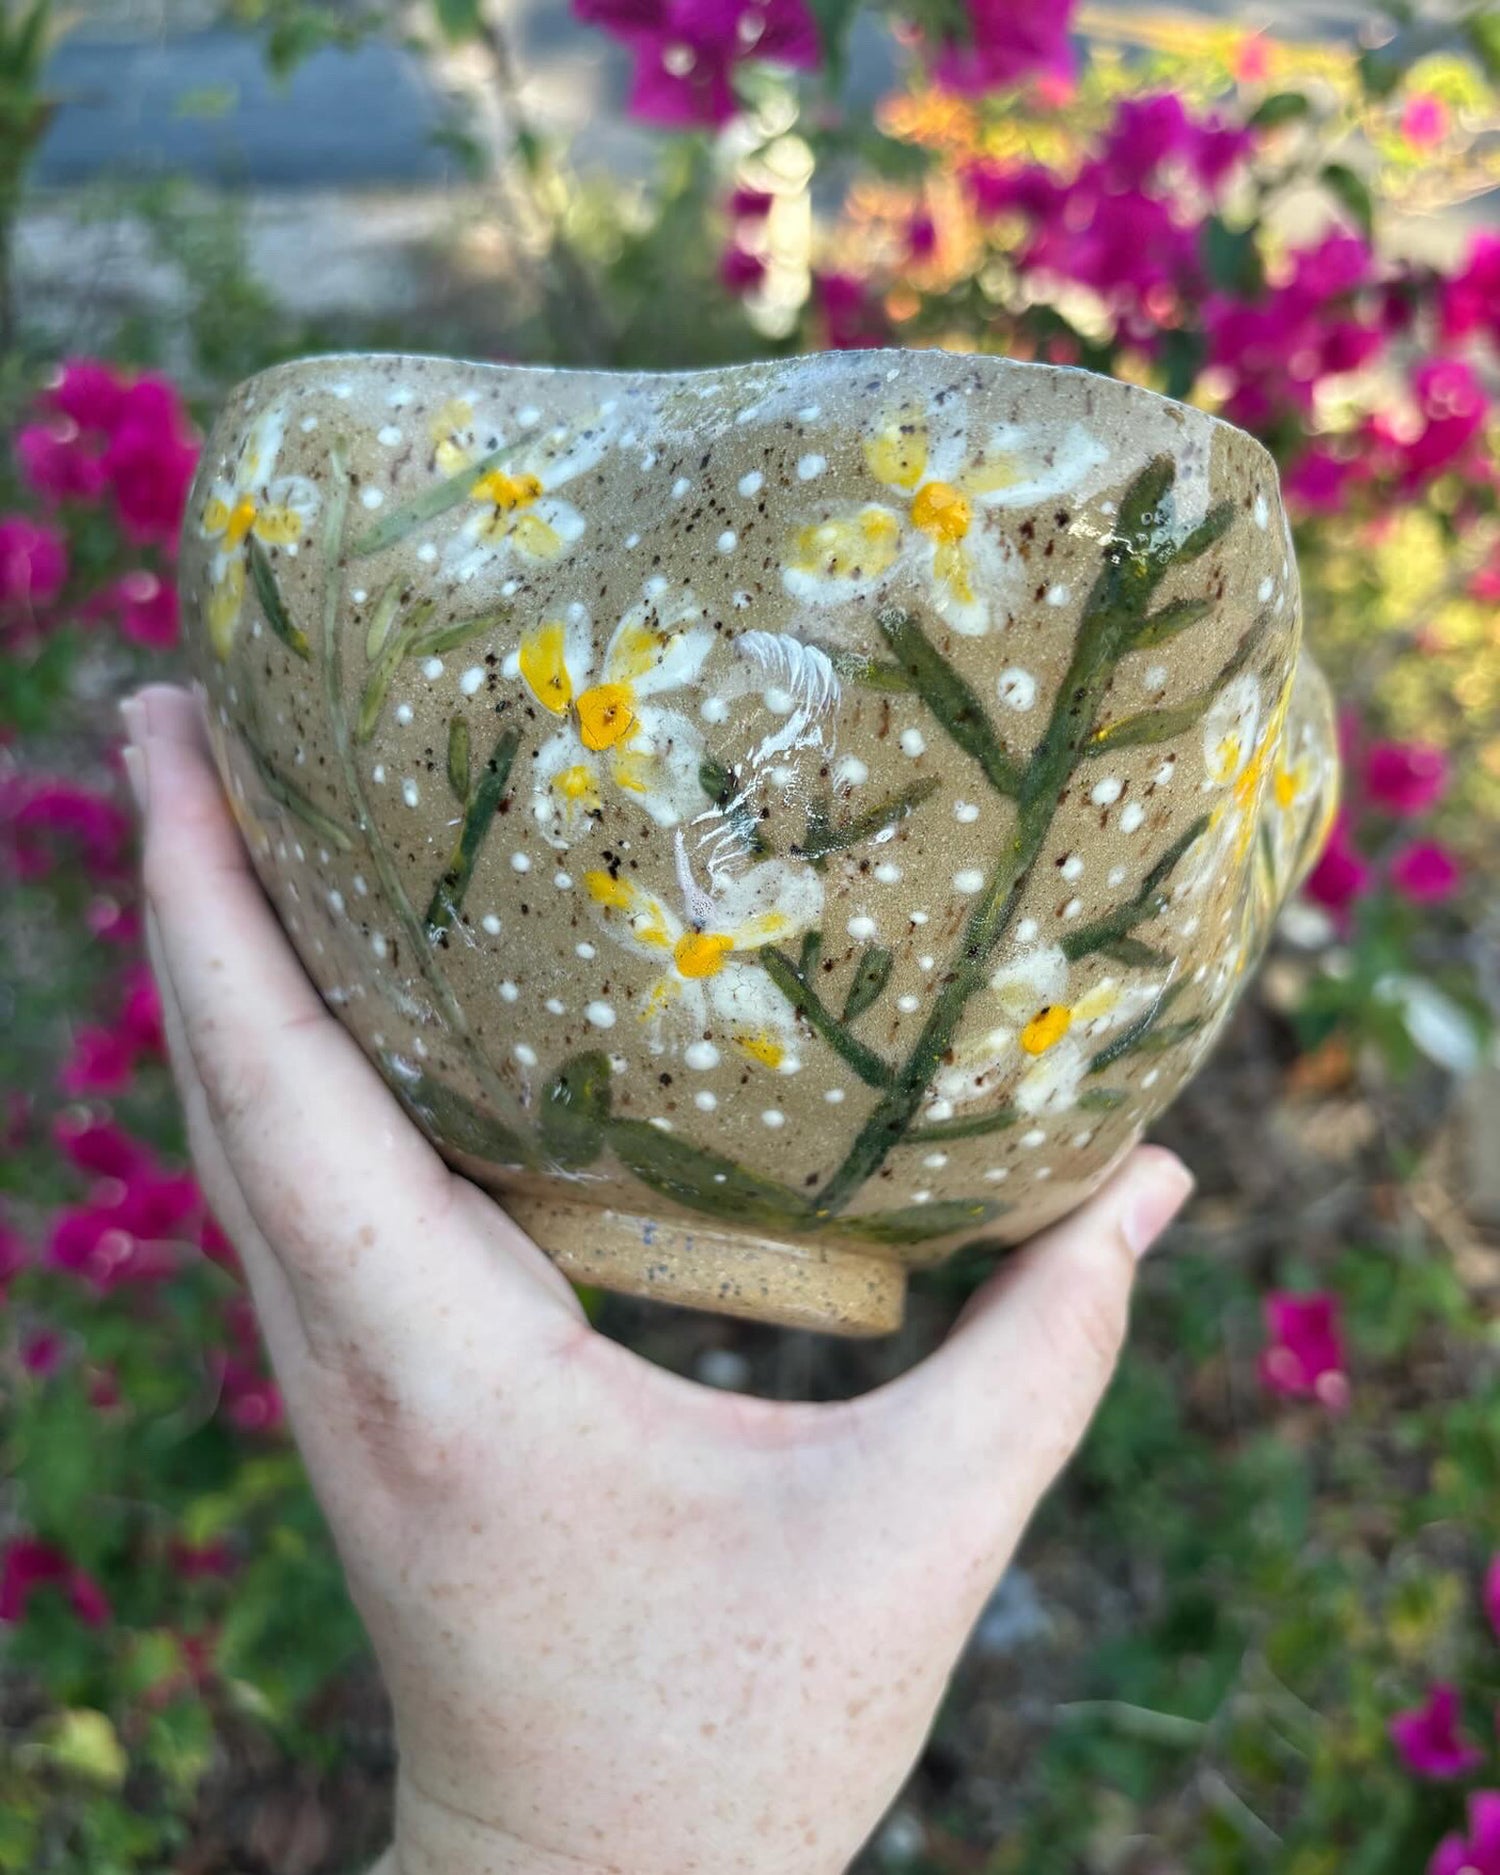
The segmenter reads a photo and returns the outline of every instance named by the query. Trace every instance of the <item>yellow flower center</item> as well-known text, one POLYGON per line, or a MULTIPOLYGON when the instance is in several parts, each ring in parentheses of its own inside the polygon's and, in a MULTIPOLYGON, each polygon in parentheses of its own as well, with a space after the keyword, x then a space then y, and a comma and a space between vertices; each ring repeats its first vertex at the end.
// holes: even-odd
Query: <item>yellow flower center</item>
POLYGON ((632 691, 628 685, 604 683, 592 687, 581 694, 576 702, 581 738, 586 747, 596 752, 614 747, 629 735, 636 721, 632 691))
POLYGON ((536 502, 544 492, 540 479, 533 473, 509 474, 499 469, 493 469, 477 479, 471 492, 472 499, 490 502, 497 511, 509 512, 536 502))
POLYGON ((714 976, 723 968, 734 948, 734 939, 727 934, 689 931, 683 934, 676 942, 673 954, 677 969, 685 977, 700 979, 714 976))
POLYGON ((608 910, 629 911, 635 903, 635 895, 630 885, 602 870, 592 870, 585 874, 583 884, 593 901, 608 910))
POLYGON ((972 512, 968 499, 952 485, 938 481, 930 481, 919 489, 913 501, 912 516, 915 526, 938 541, 956 542, 964 539, 970 529, 972 512))
POLYGON ((1067 1034, 1073 1019, 1073 1011, 1068 1005, 1051 1005, 1043 1008, 1027 1023, 1020 1036, 1021 1047, 1030 1055, 1038 1056, 1049 1050, 1067 1034))
POLYGON ((257 507, 249 495, 242 495, 228 515, 225 531, 228 545, 236 548, 242 545, 252 528, 257 517, 257 507))

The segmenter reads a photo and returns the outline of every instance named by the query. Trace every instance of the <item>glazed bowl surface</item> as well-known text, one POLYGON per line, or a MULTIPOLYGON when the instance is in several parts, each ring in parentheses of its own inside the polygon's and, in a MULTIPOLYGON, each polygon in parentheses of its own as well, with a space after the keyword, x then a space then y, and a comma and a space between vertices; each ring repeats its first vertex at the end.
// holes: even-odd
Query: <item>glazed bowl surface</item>
POLYGON ((211 435, 189 506, 181 566, 185 614, 224 779, 263 885, 316 986, 450 1162, 489 1189, 572 1277, 713 1309, 847 1332, 879 1332, 899 1322, 906 1272, 976 1240, 1012 1244, 1079 1204, 1201 1063, 1333 813, 1337 763, 1327 687, 1301 651, 1298 582, 1272 461, 1252 439, 1198 410, 1083 372, 933 352, 833 354, 676 376, 557 372, 397 355, 310 359, 265 372, 234 393, 211 435))

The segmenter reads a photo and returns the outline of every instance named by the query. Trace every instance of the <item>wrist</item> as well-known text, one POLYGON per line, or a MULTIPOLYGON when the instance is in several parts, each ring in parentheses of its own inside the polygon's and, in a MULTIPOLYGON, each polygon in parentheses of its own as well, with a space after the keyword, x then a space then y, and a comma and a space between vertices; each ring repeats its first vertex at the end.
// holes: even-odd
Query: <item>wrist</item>
POLYGON ((550 1849, 499 1824, 471 1814, 427 1793, 404 1774, 397 1777, 395 1841, 369 1875, 631 1875, 616 1862, 594 1861, 560 1849, 550 1849))

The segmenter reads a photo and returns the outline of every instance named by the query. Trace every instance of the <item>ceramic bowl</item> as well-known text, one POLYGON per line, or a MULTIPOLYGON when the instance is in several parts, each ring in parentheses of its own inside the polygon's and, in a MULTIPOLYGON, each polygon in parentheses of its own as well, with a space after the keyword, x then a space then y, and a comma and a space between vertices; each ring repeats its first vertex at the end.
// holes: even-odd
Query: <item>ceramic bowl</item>
POLYGON ((883 1332, 899 1322, 907 1271, 975 1241, 1014 1243, 1081 1202, 1200 1064, 1332 814, 1336 761, 1327 690, 1300 647, 1299 587, 1271 458, 1249 437, 1195 409, 1083 372, 924 351, 824 355, 679 376, 557 372, 402 356, 311 359, 266 372, 235 392, 211 436, 190 505, 181 564, 186 616, 226 783, 265 888, 314 983, 449 1161, 490 1190, 573 1278, 706 1308, 847 1332, 883 1332))

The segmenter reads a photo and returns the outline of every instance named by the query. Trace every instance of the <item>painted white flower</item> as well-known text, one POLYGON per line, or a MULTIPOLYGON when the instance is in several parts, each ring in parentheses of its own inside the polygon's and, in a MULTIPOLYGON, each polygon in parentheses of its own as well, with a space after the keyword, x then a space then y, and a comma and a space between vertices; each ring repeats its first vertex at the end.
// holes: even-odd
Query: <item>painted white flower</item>
MULTIPOLYGON (((1238 876, 1261 823, 1262 799, 1279 762, 1291 689, 1289 681, 1268 716, 1264 714, 1261 686, 1252 673, 1244 672, 1228 683, 1203 718, 1205 789, 1213 795, 1208 828, 1191 850, 1171 892, 1175 901, 1205 890, 1212 894, 1229 878, 1238 876)), ((1290 787, 1294 794, 1298 784, 1289 776, 1275 783, 1278 792, 1290 787)))
POLYGON ((275 476, 275 468, 285 432, 284 414, 270 408, 249 429, 228 476, 213 481, 197 525, 201 538, 218 543, 210 563, 210 591, 204 614, 212 642, 219 657, 227 656, 237 628, 245 592, 248 539, 253 537, 264 544, 295 549, 307 534, 319 507, 318 489, 306 476, 275 476))
POLYGON ((863 448, 872 475, 901 506, 878 502, 838 504, 792 534, 783 569, 783 583, 792 595, 811 604, 836 604, 871 591, 904 559, 919 565, 933 584, 935 609, 955 631, 980 636, 990 628, 994 595, 1014 581, 1017 561, 1011 545, 983 524, 984 511, 1032 504, 1074 490, 1088 471, 1106 459, 1105 445, 1076 424, 1059 440, 1017 425, 1000 425, 976 448, 959 429, 934 436, 920 411, 903 411, 884 418, 863 448))
POLYGON ((1123 982, 1107 975, 1084 990, 1074 990, 1071 981, 1078 967, 1071 964, 1060 946, 1038 946, 1021 953, 993 973, 987 995, 976 1000, 975 1013, 990 1025, 959 1041, 931 1087, 933 1103, 942 1113, 1001 1091, 1026 1115, 1062 1110, 1075 1104, 1090 1063, 1109 1033, 1147 1013, 1166 990, 1165 982, 1123 982))
POLYGON ((695 885, 681 832, 676 836, 681 913, 622 874, 597 869, 584 875, 583 886, 615 936, 661 967, 641 1016, 657 1029, 667 1026, 707 1051, 722 1038, 767 1067, 790 1073, 801 1065, 794 1051, 798 1022, 792 1006, 750 956, 757 949, 793 938, 815 924, 822 912, 823 888, 816 871, 777 860, 764 861, 709 892, 695 885))
MULTIPOLYGON (((503 463, 478 474, 470 490, 470 511, 460 530, 455 549, 455 572, 466 580, 494 559, 515 559, 530 566, 556 561, 578 542, 586 530, 585 516, 554 492, 595 466, 605 453, 601 434, 570 438, 567 432, 556 431, 511 453, 503 463)), ((447 439, 459 461, 472 446, 472 431, 454 430, 447 439)))
POLYGON ((650 699, 696 682, 716 637, 687 590, 668 605, 646 599, 622 617, 606 650, 598 683, 593 681, 594 643, 584 608, 572 607, 568 619, 544 621, 524 633, 513 664, 538 704, 560 720, 561 727, 538 751, 533 771, 533 811, 545 837, 556 848, 564 850, 601 806, 606 783, 628 794, 660 825, 673 826, 704 803, 699 773, 704 747, 689 718, 650 699))

